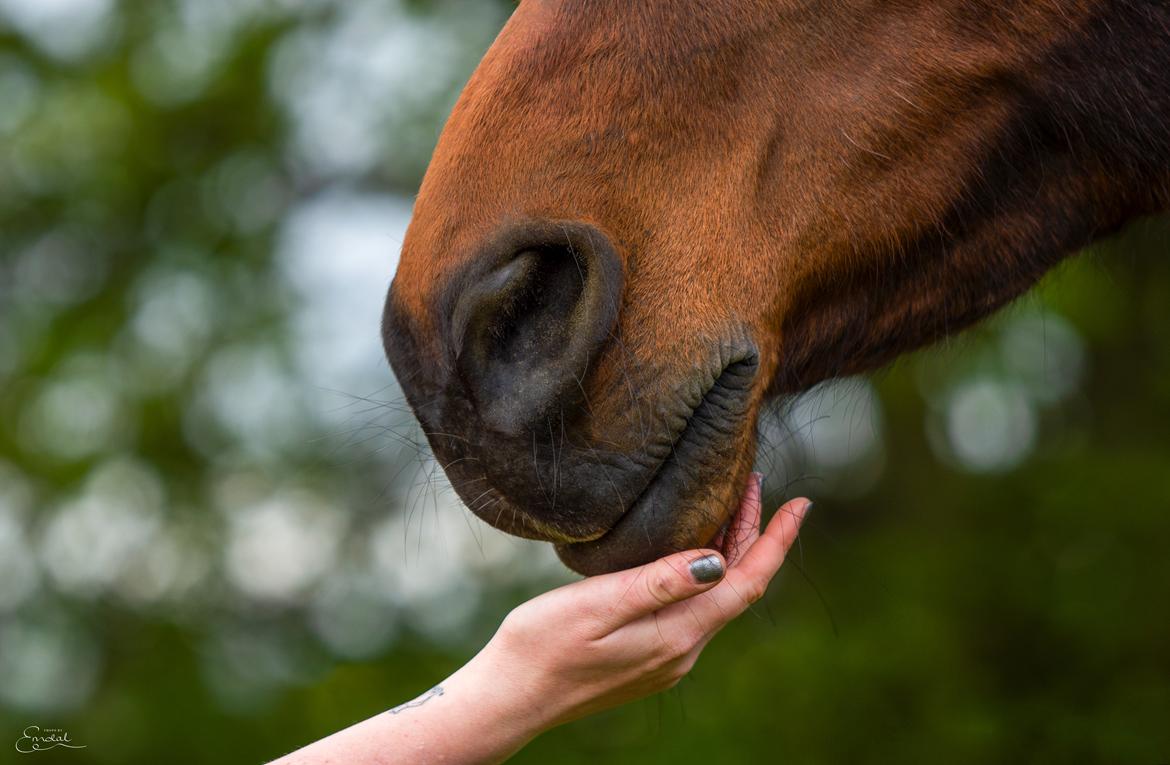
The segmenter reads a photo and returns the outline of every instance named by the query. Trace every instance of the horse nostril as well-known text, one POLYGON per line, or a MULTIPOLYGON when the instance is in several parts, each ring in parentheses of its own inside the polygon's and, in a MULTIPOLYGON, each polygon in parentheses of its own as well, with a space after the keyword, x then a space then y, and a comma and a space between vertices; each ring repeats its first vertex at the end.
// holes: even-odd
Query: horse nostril
POLYGON ((495 265, 462 290, 455 303, 449 337, 459 373, 485 425, 500 432, 515 435, 557 406, 571 404, 581 391, 581 385, 590 363, 600 350, 616 321, 622 286, 622 265, 605 235, 585 223, 529 222, 507 229, 492 241, 484 260, 495 265))

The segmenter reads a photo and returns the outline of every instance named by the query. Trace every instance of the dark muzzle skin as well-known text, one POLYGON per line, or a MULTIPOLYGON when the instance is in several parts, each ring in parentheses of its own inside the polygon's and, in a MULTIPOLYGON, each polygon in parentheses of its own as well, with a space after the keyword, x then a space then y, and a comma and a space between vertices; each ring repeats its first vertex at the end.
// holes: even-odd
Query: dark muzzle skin
MULTIPOLYGON (((622 301, 623 265, 606 235, 588 224, 568 221, 528 220, 505 224, 438 292, 432 334, 426 337, 398 301, 392 285, 382 327, 387 356, 439 462, 466 505, 488 523, 515 535, 554 542, 567 566, 591 574, 637 565, 694 543, 696 534, 707 535, 723 520, 720 513, 700 513, 690 521, 680 518, 689 498, 710 502, 708 483, 722 485, 750 418, 750 398, 758 364, 756 349, 745 337, 718 344, 708 365, 691 370, 680 391, 661 403, 659 421, 617 422, 607 427, 627 433, 639 427, 645 433, 637 449, 616 448, 593 417, 587 392, 600 354, 621 340, 614 334, 622 301)), ((630 392, 652 402, 660 385, 630 392)), ((674 371, 661 373, 660 380, 678 377, 674 371)))

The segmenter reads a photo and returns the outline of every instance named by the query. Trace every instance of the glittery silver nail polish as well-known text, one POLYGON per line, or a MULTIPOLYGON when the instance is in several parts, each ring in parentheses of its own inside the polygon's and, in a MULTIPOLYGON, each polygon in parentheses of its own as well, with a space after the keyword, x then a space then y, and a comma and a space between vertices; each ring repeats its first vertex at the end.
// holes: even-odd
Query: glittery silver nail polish
POLYGON ((722 561, 717 555, 712 554, 698 559, 692 562, 689 567, 692 575, 696 582, 704 584, 720 580, 724 573, 724 569, 722 561))

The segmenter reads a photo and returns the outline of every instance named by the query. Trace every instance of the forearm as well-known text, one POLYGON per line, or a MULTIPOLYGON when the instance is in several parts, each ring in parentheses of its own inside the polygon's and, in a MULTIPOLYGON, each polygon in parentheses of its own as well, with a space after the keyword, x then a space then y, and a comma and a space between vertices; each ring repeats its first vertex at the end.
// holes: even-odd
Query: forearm
POLYGON ((502 763, 549 725, 552 718, 547 710, 535 703, 536 689, 527 689, 506 674, 506 668, 499 665, 490 649, 485 650, 443 682, 416 698, 361 722, 275 761, 272 765, 316 765, 326 763, 386 763, 502 763))

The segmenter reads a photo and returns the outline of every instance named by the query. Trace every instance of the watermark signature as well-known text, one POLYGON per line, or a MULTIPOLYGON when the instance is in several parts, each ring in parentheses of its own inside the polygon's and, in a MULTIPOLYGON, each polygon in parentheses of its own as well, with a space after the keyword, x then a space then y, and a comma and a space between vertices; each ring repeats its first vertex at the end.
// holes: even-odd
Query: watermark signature
POLYGON ((49 750, 60 747, 75 749, 85 748, 85 745, 76 744, 72 741, 68 732, 62 729, 48 728, 42 728, 36 725, 30 725, 24 729, 21 736, 15 743, 16 750, 20 753, 30 753, 49 750))

